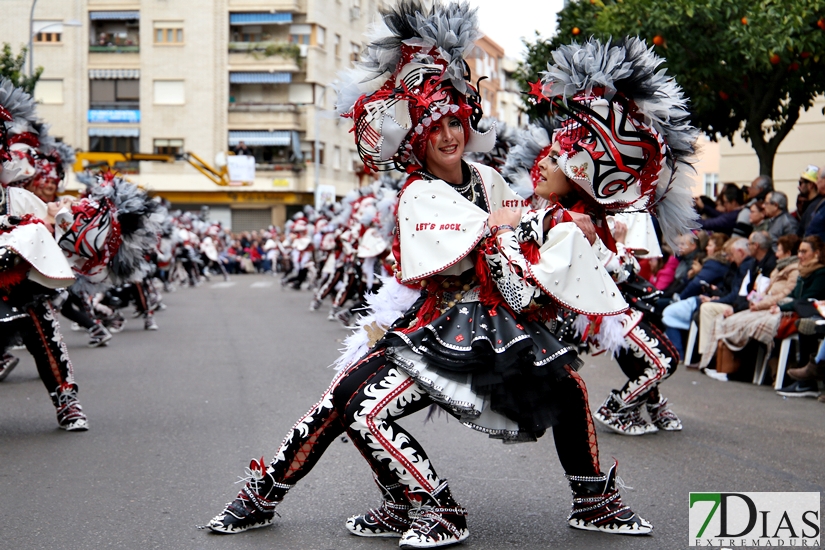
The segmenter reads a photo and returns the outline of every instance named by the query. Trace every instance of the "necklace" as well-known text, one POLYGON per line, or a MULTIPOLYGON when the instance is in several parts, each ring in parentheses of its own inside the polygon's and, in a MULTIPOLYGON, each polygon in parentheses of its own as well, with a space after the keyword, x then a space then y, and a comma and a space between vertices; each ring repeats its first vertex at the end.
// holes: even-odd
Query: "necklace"
POLYGON ((460 187, 458 186, 453 186, 453 187, 458 193, 463 194, 467 193, 470 189, 474 182, 473 183, 472 179, 465 185, 460 187))

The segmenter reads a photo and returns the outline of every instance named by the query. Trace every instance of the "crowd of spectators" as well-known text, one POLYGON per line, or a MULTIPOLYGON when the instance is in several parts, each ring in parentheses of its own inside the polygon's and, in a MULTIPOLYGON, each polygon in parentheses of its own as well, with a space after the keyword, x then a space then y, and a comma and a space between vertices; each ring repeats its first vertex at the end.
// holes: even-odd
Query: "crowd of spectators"
MULTIPOLYGON (((780 339, 799 333, 800 366, 788 371, 779 394, 787 397, 819 395, 818 384, 825 376, 825 343, 819 353, 819 341, 825 333, 825 321, 817 310, 818 301, 825 299, 825 170, 809 165, 799 177, 795 211, 790 212, 788 194, 774 189, 771 178, 761 175, 742 188, 732 183, 725 183, 716 198, 700 197, 696 199, 696 209, 701 214, 700 230, 680 237, 677 251, 666 250, 664 257, 649 261, 649 279, 663 293, 656 305, 667 334, 684 358, 687 332, 693 323, 697 324, 699 361, 686 366, 700 369, 714 380, 751 380, 759 346, 770 356, 780 339)), ((775 367, 776 359, 768 363, 775 367)))
POLYGON ((283 257, 278 252, 278 245, 283 239, 282 233, 268 230, 233 232, 227 233, 226 239, 216 242, 219 263, 223 265, 228 274, 257 273, 272 273, 281 271, 278 260, 283 257))

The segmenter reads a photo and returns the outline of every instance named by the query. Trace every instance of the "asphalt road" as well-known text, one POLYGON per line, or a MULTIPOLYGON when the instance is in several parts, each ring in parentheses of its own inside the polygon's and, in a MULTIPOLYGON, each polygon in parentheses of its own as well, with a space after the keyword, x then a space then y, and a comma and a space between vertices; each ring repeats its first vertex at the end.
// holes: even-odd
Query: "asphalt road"
MULTIPOLYGON (((313 472, 279 505, 275 526, 232 536, 214 535, 194 528, 215 516, 240 488, 233 484, 253 456, 271 458, 288 428, 312 405, 331 379, 330 365, 346 332, 322 312, 308 312, 309 293, 282 290, 273 277, 237 276, 228 284, 214 282, 166 295, 167 310, 158 314, 159 332, 145 332, 139 320, 131 320, 106 348, 87 349, 85 334, 64 330, 91 430, 85 433, 66 433, 57 429, 52 405, 27 352, 18 351, 23 361, 0 387, 0 549, 307 549, 389 549, 397 546, 394 539, 360 539, 346 533, 344 519, 380 502, 367 466, 350 443, 334 442, 313 472)), ((550 435, 533 444, 502 445, 443 417, 425 425, 423 412, 403 421, 428 451, 440 474, 449 479, 454 496, 469 510, 470 537, 464 549, 586 549, 674 549, 688 546, 688 492, 695 491, 825 491, 825 405, 810 399, 782 399, 768 387, 716 382, 696 372, 680 369, 662 388, 686 426, 682 433, 661 433, 632 438, 599 431, 603 468, 615 457, 620 460, 620 475, 635 491, 623 490, 624 499, 656 526, 651 537, 625 537, 572 530, 565 525, 571 499, 550 435)), ((595 408, 609 391, 623 382, 619 367, 600 359, 582 369, 595 408)))

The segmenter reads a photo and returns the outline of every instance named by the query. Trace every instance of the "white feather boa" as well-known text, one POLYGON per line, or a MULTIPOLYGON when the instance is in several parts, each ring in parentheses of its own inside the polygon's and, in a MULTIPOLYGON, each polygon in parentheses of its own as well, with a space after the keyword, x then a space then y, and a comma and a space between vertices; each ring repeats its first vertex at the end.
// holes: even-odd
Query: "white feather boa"
POLYGON ((331 366, 338 370, 347 368, 365 355, 369 351, 371 336, 370 332, 379 329, 384 332, 413 305, 420 296, 420 290, 412 289, 399 283, 393 276, 388 277, 381 277, 382 285, 376 293, 366 294, 366 300, 368 307, 368 314, 361 316, 356 323, 356 329, 344 341, 341 355, 331 366))

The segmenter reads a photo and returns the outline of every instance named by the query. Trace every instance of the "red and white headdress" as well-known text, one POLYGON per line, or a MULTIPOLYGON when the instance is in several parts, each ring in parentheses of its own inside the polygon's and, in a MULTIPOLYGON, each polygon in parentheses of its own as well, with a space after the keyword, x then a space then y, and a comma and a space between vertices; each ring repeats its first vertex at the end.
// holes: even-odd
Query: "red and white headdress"
POLYGON ((686 173, 693 162, 698 131, 690 124, 687 103, 680 86, 661 67, 665 61, 648 48, 643 40, 633 36, 615 44, 603 44, 594 37, 584 43, 561 46, 552 53, 553 61, 530 93, 539 100, 550 100, 564 118, 551 140, 562 148, 557 162, 567 177, 580 187, 583 192, 610 212, 647 210, 658 218, 665 238, 673 245, 676 237, 696 227, 696 216, 690 191, 690 181, 686 173))
POLYGON ((0 161, 2 165, 0 172, 0 181, 3 185, 24 186, 32 184, 36 186, 51 183, 57 185, 60 192, 67 166, 74 162, 74 150, 66 144, 57 142, 48 132, 49 126, 37 118, 35 100, 23 88, 15 87, 11 80, 0 77, 0 161))
POLYGON ((472 86, 469 67, 464 59, 479 35, 476 13, 466 2, 445 4, 435 0, 431 8, 426 8, 421 0, 399 0, 397 7, 381 12, 383 19, 371 30, 370 43, 366 46, 356 67, 344 73, 337 87, 339 93, 336 108, 340 115, 353 119, 356 146, 368 172, 398 169, 414 170, 423 164, 423 151, 430 125, 444 116, 456 116, 465 125, 465 152, 489 151, 495 143, 495 128, 482 135, 476 128, 482 116, 478 91, 472 86))

